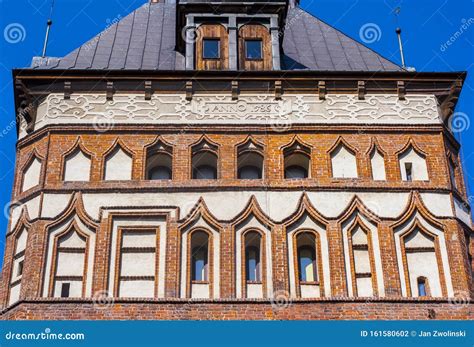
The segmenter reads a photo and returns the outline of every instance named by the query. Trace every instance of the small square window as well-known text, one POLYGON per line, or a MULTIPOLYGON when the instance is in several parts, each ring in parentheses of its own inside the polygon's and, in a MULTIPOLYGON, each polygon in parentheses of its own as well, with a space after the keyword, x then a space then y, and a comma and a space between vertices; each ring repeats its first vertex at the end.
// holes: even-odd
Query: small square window
POLYGON ((406 177, 406 181, 412 181, 413 179, 412 167, 412 163, 405 163, 405 169, 406 177))
POLYGON ((203 39, 203 48, 202 52, 203 56, 203 59, 219 59, 220 57, 220 40, 218 39, 203 39))
POLYGON ((258 60, 262 59, 263 54, 262 53, 262 40, 246 40, 245 43, 245 55, 246 59, 253 60, 258 60))
POLYGON ((66 298, 70 296, 70 283, 62 283, 61 290, 61 296, 62 298, 66 298))
POLYGON ((18 265, 17 276, 17 277, 22 276, 24 264, 24 261, 20 261, 18 265))

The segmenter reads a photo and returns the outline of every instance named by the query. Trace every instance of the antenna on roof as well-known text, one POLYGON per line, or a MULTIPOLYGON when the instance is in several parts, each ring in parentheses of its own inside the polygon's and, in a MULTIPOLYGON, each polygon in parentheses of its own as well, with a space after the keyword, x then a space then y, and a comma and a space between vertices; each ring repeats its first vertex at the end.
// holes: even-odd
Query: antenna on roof
POLYGON ((402 37, 401 38, 402 30, 398 24, 399 24, 398 17, 401 11, 401 7, 398 7, 394 9, 394 11, 396 18, 397 26, 398 26, 395 31, 397 35, 401 60, 402 66, 403 68, 408 70, 409 71, 415 71, 415 69, 411 67, 407 67, 405 61, 405 57, 404 53, 402 37))
POLYGON ((43 49, 42 54, 42 58, 45 58, 46 56, 47 47, 49 38, 49 36, 52 24, 53 24, 52 20, 52 16, 55 2, 55 0, 51 0, 51 5, 49 17, 47 21, 47 27, 46 32, 43 49))
POLYGON ((405 61, 404 53, 403 49, 403 45, 401 37, 401 33, 402 31, 400 27, 396 28, 396 32, 398 39, 399 46, 401 58, 402 66, 404 68, 406 68, 405 61))

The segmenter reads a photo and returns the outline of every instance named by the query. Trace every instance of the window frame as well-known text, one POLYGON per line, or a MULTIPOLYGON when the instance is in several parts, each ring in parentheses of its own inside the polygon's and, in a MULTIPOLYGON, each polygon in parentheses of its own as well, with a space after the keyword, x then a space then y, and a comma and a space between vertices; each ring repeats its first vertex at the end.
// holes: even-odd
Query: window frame
POLYGON ((221 39, 217 37, 205 37, 201 40, 202 50, 202 57, 200 57, 204 60, 220 60, 222 56, 221 51, 222 47, 221 43, 221 39), (205 46, 206 42, 210 42, 209 41, 217 42, 217 57, 207 57, 206 54, 205 46))
POLYGON ((263 43, 263 39, 261 38, 244 38, 244 54, 245 60, 250 61, 262 61, 264 60, 263 43), (247 42, 259 42, 260 44, 260 57, 258 58, 252 58, 248 56, 247 42))

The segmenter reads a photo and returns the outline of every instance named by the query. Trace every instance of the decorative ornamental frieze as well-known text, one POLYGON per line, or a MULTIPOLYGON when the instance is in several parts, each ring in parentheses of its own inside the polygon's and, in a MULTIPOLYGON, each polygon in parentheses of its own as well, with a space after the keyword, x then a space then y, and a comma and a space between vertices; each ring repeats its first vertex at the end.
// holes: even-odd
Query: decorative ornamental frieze
POLYGON ((118 123, 153 123, 157 121, 162 123, 210 124, 214 123, 221 124, 230 123, 266 124, 273 121, 287 121, 297 123, 365 124, 370 123, 393 124, 425 123, 432 124, 440 122, 437 102, 433 95, 408 95, 401 101, 397 95, 366 95, 363 100, 354 94, 327 94, 324 100, 315 95, 284 95, 277 101, 273 95, 239 95, 238 100, 229 95, 194 95, 191 100, 187 100, 184 94, 159 95, 155 94, 146 99, 140 94, 115 94, 112 100, 107 100, 105 94, 71 94, 69 99, 65 99, 63 94, 50 94, 40 106, 36 122, 36 128, 49 124, 82 123, 91 123, 103 118, 118 123))

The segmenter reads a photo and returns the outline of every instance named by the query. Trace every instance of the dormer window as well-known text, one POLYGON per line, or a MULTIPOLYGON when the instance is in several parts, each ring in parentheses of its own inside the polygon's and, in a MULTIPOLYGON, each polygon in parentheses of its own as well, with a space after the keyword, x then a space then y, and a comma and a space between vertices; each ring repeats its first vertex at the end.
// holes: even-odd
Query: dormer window
POLYGON ((219 39, 211 38, 204 38, 202 42, 203 46, 202 50, 203 58, 204 59, 220 59, 220 41, 219 39))
POLYGON ((253 40, 245 40, 245 56, 247 60, 259 60, 263 59, 262 44, 262 40, 260 39, 255 39, 253 40))

